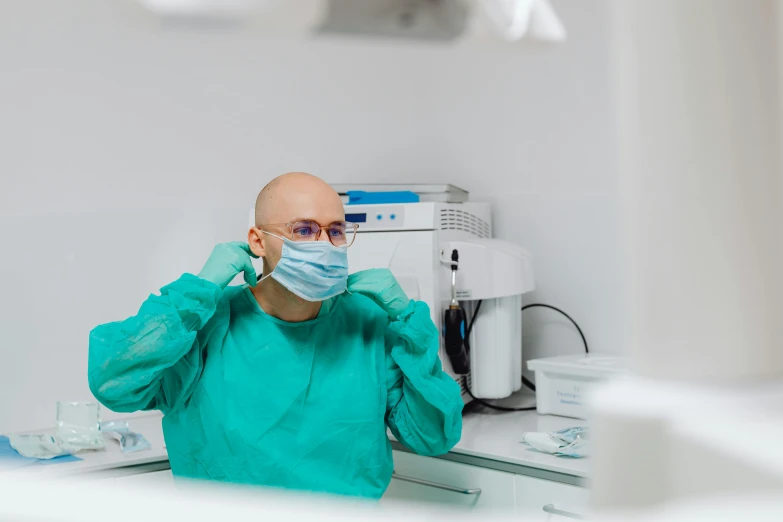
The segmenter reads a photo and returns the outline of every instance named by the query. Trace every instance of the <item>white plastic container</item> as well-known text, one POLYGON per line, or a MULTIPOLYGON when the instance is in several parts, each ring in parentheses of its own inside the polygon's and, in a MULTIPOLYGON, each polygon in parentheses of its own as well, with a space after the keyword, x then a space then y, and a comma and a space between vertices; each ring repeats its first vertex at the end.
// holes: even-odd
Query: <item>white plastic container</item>
POLYGON ((550 357, 528 361, 528 369, 535 371, 536 396, 538 413, 585 419, 587 415, 586 396, 594 385, 625 372, 625 359, 621 357, 589 354, 550 357))

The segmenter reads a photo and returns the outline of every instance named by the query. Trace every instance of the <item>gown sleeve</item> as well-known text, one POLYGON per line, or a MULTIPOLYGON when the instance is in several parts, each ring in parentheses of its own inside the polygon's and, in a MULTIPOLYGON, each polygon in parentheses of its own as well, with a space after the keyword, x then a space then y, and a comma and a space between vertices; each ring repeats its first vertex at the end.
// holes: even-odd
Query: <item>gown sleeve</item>
POLYGON ((442 368, 438 354, 439 346, 438 332, 430 317, 429 307, 424 303, 411 301, 406 310, 396 320, 390 321, 386 334, 387 392, 386 422, 396 439, 416 453, 429 456, 443 454, 449 451, 460 440, 462 425, 462 401, 460 387, 442 368))
POLYGON ((215 284, 190 274, 184 274, 181 278, 162 288, 159 295, 150 295, 136 315, 122 321, 100 325, 91 331, 89 341, 88 380, 91 391, 98 400, 109 409, 119 412, 156 409, 168 413, 187 401, 197 384, 203 369, 204 362, 203 353, 208 341, 221 327, 217 315, 228 314, 227 306, 221 303, 221 289, 215 284))

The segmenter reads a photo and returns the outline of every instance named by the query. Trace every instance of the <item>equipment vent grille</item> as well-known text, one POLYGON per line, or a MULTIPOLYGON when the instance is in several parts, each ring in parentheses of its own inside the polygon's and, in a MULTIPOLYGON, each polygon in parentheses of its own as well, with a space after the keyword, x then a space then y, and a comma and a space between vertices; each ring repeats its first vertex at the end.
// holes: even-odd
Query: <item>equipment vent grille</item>
POLYGON ((491 234, 490 225, 484 220, 472 213, 459 209, 449 208, 441 209, 440 218, 440 230, 451 230, 464 231, 474 235, 480 238, 490 238, 491 234))

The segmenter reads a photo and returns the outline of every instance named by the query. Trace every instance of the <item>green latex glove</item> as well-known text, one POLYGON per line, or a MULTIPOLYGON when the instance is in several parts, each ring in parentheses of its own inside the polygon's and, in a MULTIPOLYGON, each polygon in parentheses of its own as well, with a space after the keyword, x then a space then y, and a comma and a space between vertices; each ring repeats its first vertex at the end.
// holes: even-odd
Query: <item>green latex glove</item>
POLYGON ((213 250, 204 267, 198 275, 201 278, 212 282, 224 290, 237 274, 244 271, 244 280, 253 287, 257 284, 257 275, 250 258, 259 258, 252 253, 248 244, 244 242, 219 243, 213 250))
POLYGON ((410 301, 389 269, 371 269, 358 272, 349 276, 347 286, 348 292, 364 294, 385 310, 391 319, 395 320, 407 307, 410 301))

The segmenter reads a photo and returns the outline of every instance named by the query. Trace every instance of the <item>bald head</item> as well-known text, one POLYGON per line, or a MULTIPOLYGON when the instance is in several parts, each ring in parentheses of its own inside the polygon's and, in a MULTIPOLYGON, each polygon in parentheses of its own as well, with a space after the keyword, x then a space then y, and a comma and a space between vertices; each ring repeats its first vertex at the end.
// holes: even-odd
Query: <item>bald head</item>
MULTIPOLYGON (((248 232, 248 244, 252 253, 263 260, 263 275, 270 275, 281 260, 286 240, 293 240, 293 227, 285 225, 300 221, 311 221, 325 227, 332 223, 346 220, 341 199, 334 189, 317 177, 301 172, 293 172, 275 178, 262 189, 257 198, 255 210, 255 227, 251 227, 248 232)), ((268 278, 254 289, 255 294, 265 311, 274 310, 280 311, 280 307, 293 306, 313 306, 312 302, 307 301, 294 294, 272 278, 268 278), (261 292, 262 285, 265 290, 261 292)), ((317 314, 320 303, 315 308, 305 308, 305 318, 312 318, 317 314)), ((327 242, 331 241, 332 236, 328 230, 314 239, 327 242)))
POLYGON ((255 209, 255 217, 256 227, 269 224, 287 223, 298 220, 307 219, 313 220, 323 225, 344 219, 344 212, 342 202, 338 194, 326 183, 318 177, 302 172, 291 172, 280 176, 272 180, 262 189, 257 198, 255 209))

